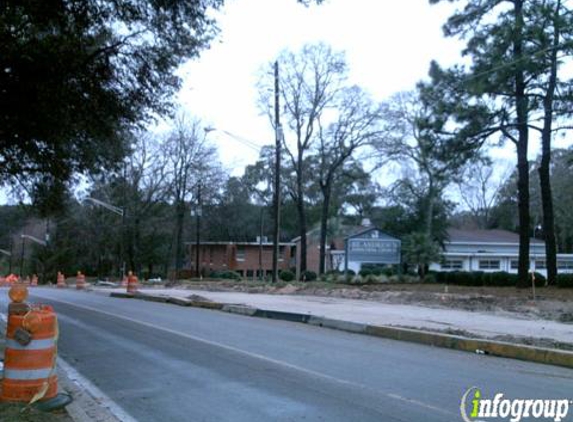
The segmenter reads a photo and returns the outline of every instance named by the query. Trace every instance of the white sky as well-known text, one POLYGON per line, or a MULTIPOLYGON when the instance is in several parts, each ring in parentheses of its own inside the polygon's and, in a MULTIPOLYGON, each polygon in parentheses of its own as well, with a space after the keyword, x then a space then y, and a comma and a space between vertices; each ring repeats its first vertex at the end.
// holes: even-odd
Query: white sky
POLYGON ((303 7, 294 0, 228 0, 223 10, 217 16, 221 32, 219 37, 210 50, 204 52, 199 59, 184 66, 179 74, 186 80, 179 96, 180 105, 189 113, 203 119, 207 125, 220 129, 209 134, 218 146, 223 163, 236 175, 241 174, 244 166, 257 160, 257 153, 223 132, 223 130, 261 145, 273 143, 274 136, 267 118, 258 114, 257 103, 256 81, 261 68, 274 60, 283 49, 297 50, 306 43, 325 42, 336 50, 345 51, 350 70, 350 79, 371 93, 375 100, 381 101, 398 91, 412 89, 418 81, 426 76, 431 59, 435 59, 444 64, 451 64, 459 58, 459 42, 442 38, 441 26, 453 9, 449 4, 430 6, 428 0, 328 0, 320 6, 303 7))
MULTIPOLYGON (((444 39, 441 28, 456 6, 446 2, 431 6, 428 0, 327 0, 320 6, 313 5, 307 8, 292 0, 227 0, 225 6, 216 16, 221 32, 211 49, 202 53, 200 58, 183 66, 180 73, 185 80, 178 101, 184 111, 205 120, 205 125, 219 129, 209 135, 219 148, 221 160, 233 175, 241 175, 246 164, 254 163, 258 154, 224 132, 228 132, 259 145, 272 144, 274 137, 268 118, 260 115, 256 105, 257 94, 256 87, 257 76, 263 66, 269 66, 283 49, 297 50, 306 43, 325 42, 336 50, 345 51, 349 65, 351 81, 370 92, 375 101, 383 101, 398 91, 413 89, 418 81, 427 77, 430 61, 436 60, 445 67, 461 61, 460 51, 464 43, 451 39, 444 39)), ((503 148, 493 149, 491 154, 496 158, 515 161, 515 149, 511 144, 503 148)), ((530 159, 536 158, 540 144, 533 139, 530 149, 530 159)), ((568 139, 559 138, 554 141, 555 148, 572 144, 568 139)))

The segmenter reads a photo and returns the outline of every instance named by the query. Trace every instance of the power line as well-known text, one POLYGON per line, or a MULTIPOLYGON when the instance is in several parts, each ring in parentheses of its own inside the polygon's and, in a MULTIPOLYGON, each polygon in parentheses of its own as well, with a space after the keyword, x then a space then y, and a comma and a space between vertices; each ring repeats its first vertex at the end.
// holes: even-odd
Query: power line
MULTIPOLYGON (((526 60, 530 60, 531 58, 539 55, 559 47, 552 46, 537 51, 531 54, 526 57, 525 56, 518 59, 513 60, 492 68, 488 70, 472 75, 466 77, 463 82, 469 81, 505 68, 513 66, 521 62, 526 60)), ((568 54, 564 54, 556 58, 559 59, 570 56, 568 54)))
POLYGON ((234 134, 226 130, 221 130, 221 131, 243 145, 258 153, 260 153, 262 149, 265 146, 262 146, 254 142, 240 136, 234 134))

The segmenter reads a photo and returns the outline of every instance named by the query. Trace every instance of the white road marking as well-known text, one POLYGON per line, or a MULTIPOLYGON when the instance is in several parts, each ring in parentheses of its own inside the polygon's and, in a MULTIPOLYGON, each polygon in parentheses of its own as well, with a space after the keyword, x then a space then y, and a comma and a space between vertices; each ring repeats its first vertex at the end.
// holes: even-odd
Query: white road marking
POLYGON ((229 351, 280 366, 312 376, 350 387, 357 388, 364 390, 374 391, 391 399, 418 406, 433 411, 449 415, 457 415, 457 413, 452 412, 439 408, 427 403, 403 397, 399 395, 391 393, 387 393, 367 387, 367 386, 350 381, 341 379, 292 364, 255 353, 243 350, 235 347, 199 337, 161 326, 141 321, 125 316, 116 314, 88 306, 78 304, 59 299, 49 298, 51 300, 69 305, 76 308, 85 309, 112 317, 121 319, 150 328, 161 330, 165 332, 229 351))
POLYGON ((137 422, 137 420, 130 416, 124 409, 111 399, 89 380, 83 376, 62 358, 58 357, 57 360, 58 365, 66 374, 71 381, 79 385, 84 390, 88 392, 97 403, 106 408, 119 420, 123 422, 137 422))

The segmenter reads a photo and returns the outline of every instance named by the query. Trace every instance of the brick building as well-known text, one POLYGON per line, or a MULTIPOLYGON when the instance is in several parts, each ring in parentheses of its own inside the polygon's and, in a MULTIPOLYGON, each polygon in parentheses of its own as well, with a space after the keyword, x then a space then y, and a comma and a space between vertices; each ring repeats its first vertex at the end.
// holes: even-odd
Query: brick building
MULTIPOLYGON (((242 277, 251 278, 256 278, 261 267, 265 275, 272 275, 272 256, 273 246, 272 242, 202 242, 199 248, 199 254, 200 270, 202 275, 206 276, 213 271, 221 272, 222 271, 237 271, 242 277)), ((294 268, 294 243, 280 243, 279 248, 279 270, 294 268)), ((191 270, 195 270, 196 248, 196 243, 187 243, 190 260, 188 263, 191 270)))

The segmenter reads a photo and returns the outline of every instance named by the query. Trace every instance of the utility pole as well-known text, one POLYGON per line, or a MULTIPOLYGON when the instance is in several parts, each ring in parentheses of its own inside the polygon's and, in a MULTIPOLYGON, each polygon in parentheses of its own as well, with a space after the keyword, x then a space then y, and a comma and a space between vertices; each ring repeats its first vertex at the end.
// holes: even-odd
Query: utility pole
POLYGON ((9 274, 12 274, 12 269, 13 249, 14 243, 13 238, 13 234, 14 233, 10 232, 10 248, 9 267, 9 274))
POLYGON ((264 215, 264 207, 261 206, 260 215, 260 224, 259 245, 259 281, 263 281, 265 277, 263 271, 263 263, 262 259, 263 253, 263 243, 264 221, 263 219, 264 215))
POLYGON ((126 239, 127 239, 127 227, 126 223, 127 215, 127 164, 125 160, 123 162, 123 179, 122 194, 123 198, 122 221, 122 234, 120 244, 120 250, 121 280, 124 280, 127 274, 126 263, 126 258, 128 246, 126 239))
POLYGON ((23 269, 24 262, 25 248, 25 238, 23 234, 21 236, 21 243, 22 241, 21 247, 20 266, 19 276, 21 280, 24 274, 23 269))
POLYGON ((278 271, 279 243, 280 231, 280 182, 281 160, 281 131, 280 120, 279 97, 279 66, 278 61, 275 61, 274 67, 275 101, 275 140, 276 144, 275 151, 275 172, 273 205, 274 217, 274 228, 272 269, 273 273, 272 278, 272 282, 278 282, 278 271))
POLYGON ((195 259, 196 269, 196 275, 199 279, 200 275, 200 262, 199 264, 200 256, 200 229, 202 209, 201 202, 201 181, 199 181, 198 188, 197 202, 196 219, 197 217, 196 224, 196 255, 195 259))

